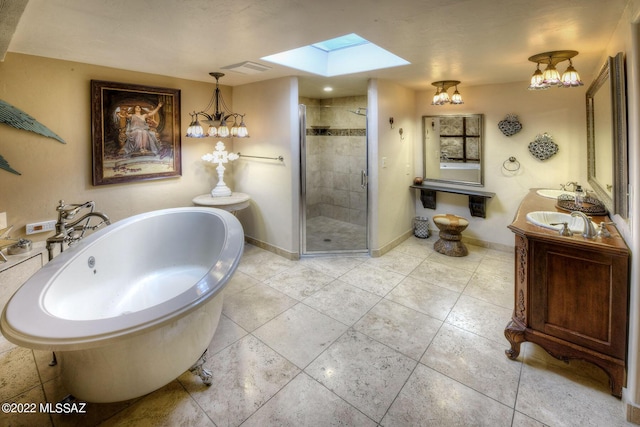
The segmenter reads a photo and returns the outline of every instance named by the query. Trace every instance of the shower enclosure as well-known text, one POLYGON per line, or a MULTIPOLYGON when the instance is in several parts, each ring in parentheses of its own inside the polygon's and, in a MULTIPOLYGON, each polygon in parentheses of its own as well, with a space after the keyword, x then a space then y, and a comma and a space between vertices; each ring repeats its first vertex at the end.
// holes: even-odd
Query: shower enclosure
POLYGON ((302 255, 344 252, 368 252, 367 167, 366 96, 322 100, 301 98, 299 108, 300 123, 302 200, 301 213, 301 243, 302 255))

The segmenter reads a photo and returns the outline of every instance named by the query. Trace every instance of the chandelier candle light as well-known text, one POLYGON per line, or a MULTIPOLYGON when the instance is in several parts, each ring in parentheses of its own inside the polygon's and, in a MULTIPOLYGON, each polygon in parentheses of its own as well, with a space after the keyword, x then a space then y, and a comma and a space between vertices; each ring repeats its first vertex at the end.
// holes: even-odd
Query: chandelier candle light
POLYGON ((573 87, 582 86, 583 84, 577 71, 573 66, 571 58, 575 57, 579 52, 565 49, 561 51, 554 51, 546 52, 534 55, 528 58, 528 60, 537 64, 537 68, 532 76, 530 81, 529 90, 542 90, 547 89, 552 86, 563 87, 573 87), (562 61, 569 61, 569 64, 565 72, 561 76, 555 66, 562 61), (544 72, 540 70, 540 64, 547 64, 544 72))
POLYGON ((448 103, 456 105, 462 104, 464 103, 461 95, 458 90, 457 85, 461 83, 460 81, 448 80, 443 81, 438 81, 430 83, 437 88, 435 94, 433 98, 432 105, 443 105, 448 103), (455 90, 451 98, 449 96, 447 92, 449 88, 455 86, 455 90))
POLYGON ((218 141, 216 145, 215 149, 212 153, 208 153, 202 156, 202 160, 215 164, 217 164, 216 170, 218 175, 218 184, 212 189, 211 194, 212 197, 224 197, 232 195, 232 190, 224 183, 224 176, 225 168, 222 164, 238 159, 239 155, 235 153, 229 153, 226 151, 224 143, 222 141, 218 141))
POLYGON ((214 72, 208 73, 216 79, 216 88, 208 105, 203 111, 190 113, 192 119, 187 131, 186 136, 195 138, 210 137, 226 138, 233 137, 242 138, 250 136, 244 121, 244 114, 233 113, 226 105, 219 89, 219 78, 225 75, 224 73, 214 72), (206 134, 198 119, 200 115, 209 126, 206 134), (233 117, 233 123, 231 129, 228 128, 226 121, 233 117), (210 114, 205 111, 212 107, 216 109, 210 114))

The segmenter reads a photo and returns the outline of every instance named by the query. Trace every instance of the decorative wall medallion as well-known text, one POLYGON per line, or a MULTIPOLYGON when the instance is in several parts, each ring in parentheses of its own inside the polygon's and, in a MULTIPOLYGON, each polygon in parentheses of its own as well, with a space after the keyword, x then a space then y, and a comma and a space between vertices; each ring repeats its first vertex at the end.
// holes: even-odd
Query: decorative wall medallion
POLYGON ((518 120, 517 115, 513 114, 507 114, 504 120, 502 120, 498 123, 498 127, 504 135, 508 137, 514 135, 522 130, 522 124, 518 120))
POLYGON ((559 148, 557 144, 553 142, 552 137, 547 133, 541 134, 543 135, 538 134, 533 142, 530 143, 528 147, 531 154, 535 157, 540 160, 546 160, 556 154, 559 148))

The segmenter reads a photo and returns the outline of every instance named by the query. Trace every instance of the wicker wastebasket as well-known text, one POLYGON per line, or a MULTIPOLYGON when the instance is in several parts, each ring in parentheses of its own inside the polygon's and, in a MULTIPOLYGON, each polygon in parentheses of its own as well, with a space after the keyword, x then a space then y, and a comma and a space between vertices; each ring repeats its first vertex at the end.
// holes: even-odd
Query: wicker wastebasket
POLYGON ((429 227, 428 229, 429 222, 428 218, 424 217, 415 217, 413 223, 414 235, 419 238, 427 238, 430 236, 429 227))

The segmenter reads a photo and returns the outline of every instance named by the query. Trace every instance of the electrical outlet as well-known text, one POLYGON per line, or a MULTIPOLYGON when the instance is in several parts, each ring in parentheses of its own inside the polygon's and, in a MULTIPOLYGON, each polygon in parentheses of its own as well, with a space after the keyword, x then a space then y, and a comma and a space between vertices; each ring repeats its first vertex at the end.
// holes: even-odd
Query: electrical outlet
POLYGON ((386 168, 387 166, 387 157, 383 157, 381 158, 382 162, 381 162, 382 164, 382 168, 386 168))
POLYGON ((7 228, 7 216, 6 212, 0 212, 0 230, 7 228))
POLYGON ((28 224, 26 226, 26 234, 28 235, 37 233, 53 231, 55 230, 56 220, 49 220, 45 221, 28 224))

